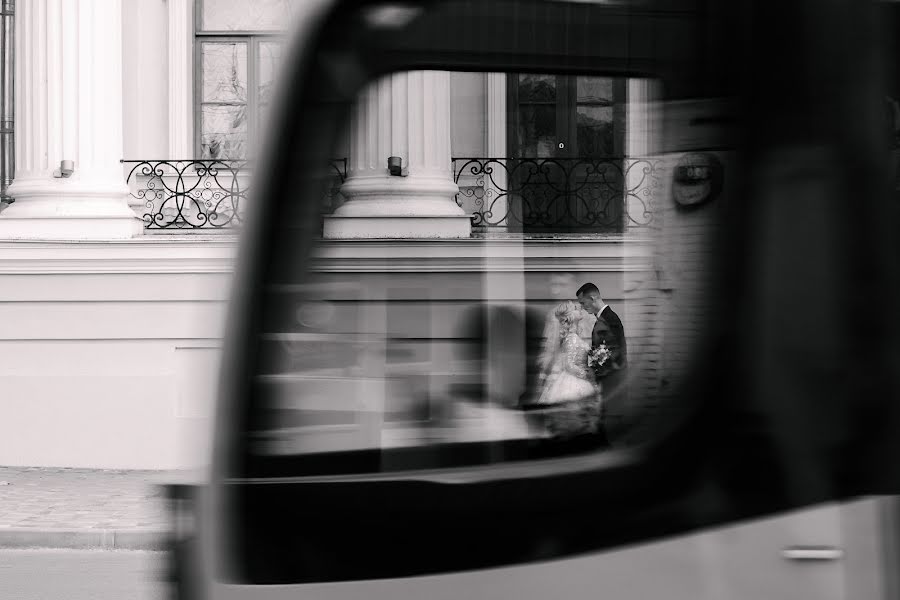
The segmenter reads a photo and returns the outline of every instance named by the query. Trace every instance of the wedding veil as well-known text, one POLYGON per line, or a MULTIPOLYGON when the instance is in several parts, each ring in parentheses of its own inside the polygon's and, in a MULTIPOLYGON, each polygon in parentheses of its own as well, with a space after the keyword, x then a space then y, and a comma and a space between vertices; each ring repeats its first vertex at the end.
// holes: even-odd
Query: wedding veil
POLYGON ((559 349, 561 333, 561 326, 559 321, 554 314, 555 309, 551 309, 547 314, 543 332, 543 337, 541 351, 537 361, 539 372, 544 372, 550 368, 559 349))

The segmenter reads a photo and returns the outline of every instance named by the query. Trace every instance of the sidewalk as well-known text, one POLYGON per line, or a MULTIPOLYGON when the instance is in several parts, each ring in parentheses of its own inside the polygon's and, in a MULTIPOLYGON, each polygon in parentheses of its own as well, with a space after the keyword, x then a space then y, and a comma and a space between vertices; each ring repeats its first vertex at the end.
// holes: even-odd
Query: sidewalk
POLYGON ((162 550, 168 525, 164 495, 158 484, 165 480, 165 473, 154 471, 125 471, 22 467, 0 467, 0 549, 41 547, 48 548, 162 550))

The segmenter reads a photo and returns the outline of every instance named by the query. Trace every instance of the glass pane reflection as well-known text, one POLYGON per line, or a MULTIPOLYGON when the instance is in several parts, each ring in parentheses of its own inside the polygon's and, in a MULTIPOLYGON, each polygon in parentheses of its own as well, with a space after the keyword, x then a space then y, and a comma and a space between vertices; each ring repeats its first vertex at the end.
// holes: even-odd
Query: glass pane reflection
POLYGON ((520 102, 555 102, 557 97, 557 77, 554 75, 519 74, 518 94, 520 102))
POLYGON ((609 78, 581 76, 576 77, 577 102, 611 102, 613 97, 613 79, 609 78))
POLYGON ((248 78, 247 73, 247 44, 240 42, 214 43, 206 42, 201 45, 202 63, 202 101, 207 102, 218 102, 243 103, 247 101, 248 78))
POLYGON ((240 159, 246 157, 247 123, 247 110, 245 105, 220 105, 210 104, 201 106, 201 146, 202 158, 240 159))
POLYGON ((611 156, 614 152, 614 139, 613 108, 604 106, 580 105, 576 109, 577 146, 579 153, 583 156, 611 156))

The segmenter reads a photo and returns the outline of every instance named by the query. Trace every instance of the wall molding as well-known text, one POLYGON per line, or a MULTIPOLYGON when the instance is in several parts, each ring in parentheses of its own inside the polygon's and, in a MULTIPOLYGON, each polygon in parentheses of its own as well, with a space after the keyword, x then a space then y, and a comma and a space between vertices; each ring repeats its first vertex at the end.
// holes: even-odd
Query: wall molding
POLYGON ((27 242, 21 241, 0 243, 0 254, 4 257, 0 263, 0 274, 22 274, 35 275, 79 273, 84 274, 233 273, 237 251, 237 236, 223 236, 198 236, 189 240, 147 236, 130 240, 95 242, 27 242))
POLYGON ((651 269, 653 246, 649 240, 618 237, 606 239, 497 239, 373 241, 324 242, 320 247, 319 262, 312 267, 319 272, 353 272, 368 273, 391 272, 533 272, 552 271, 585 272, 645 271, 651 269))
MULTIPOLYGON (((314 269, 323 272, 528 272, 555 270, 576 271, 643 271, 649 269, 653 258, 653 245, 650 239, 623 237, 583 239, 524 239, 519 238, 442 240, 371 240, 321 241, 314 269)), ((237 235, 153 236, 110 242, 0 242, 0 252, 5 258, 0 264, 0 274, 153 274, 234 273, 238 251, 237 235)))

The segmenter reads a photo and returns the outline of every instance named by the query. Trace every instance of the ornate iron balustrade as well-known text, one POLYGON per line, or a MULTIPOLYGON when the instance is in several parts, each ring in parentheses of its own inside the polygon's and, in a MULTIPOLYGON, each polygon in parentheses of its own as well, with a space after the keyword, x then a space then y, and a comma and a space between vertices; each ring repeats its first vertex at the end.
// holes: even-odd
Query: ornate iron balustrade
POLYGON ((653 218, 652 200, 654 191, 660 184, 661 160, 651 158, 625 157, 580 158, 453 158, 454 181, 461 187, 455 201, 462 207, 471 210, 473 227, 488 228, 503 227, 510 231, 559 232, 599 231, 613 232, 649 226, 653 218))
POLYGON ((184 160, 127 160, 121 161, 130 167, 126 180, 132 191, 131 196, 143 202, 146 211, 142 216, 146 229, 185 229, 206 228, 217 229, 235 227, 242 222, 242 205, 247 193, 246 185, 248 162, 240 160, 188 159, 184 160))
MULTIPOLYGON (((202 159, 164 160, 123 160, 122 163, 130 167, 126 180, 131 190, 132 197, 141 202, 147 210, 142 216, 146 229, 225 229, 237 227, 243 221, 243 206, 247 197, 251 164, 244 160, 202 159)), ((330 167, 332 173, 342 183, 346 177, 346 158, 332 160, 330 167)), ((329 205, 339 183, 330 189, 325 201, 329 205)))

